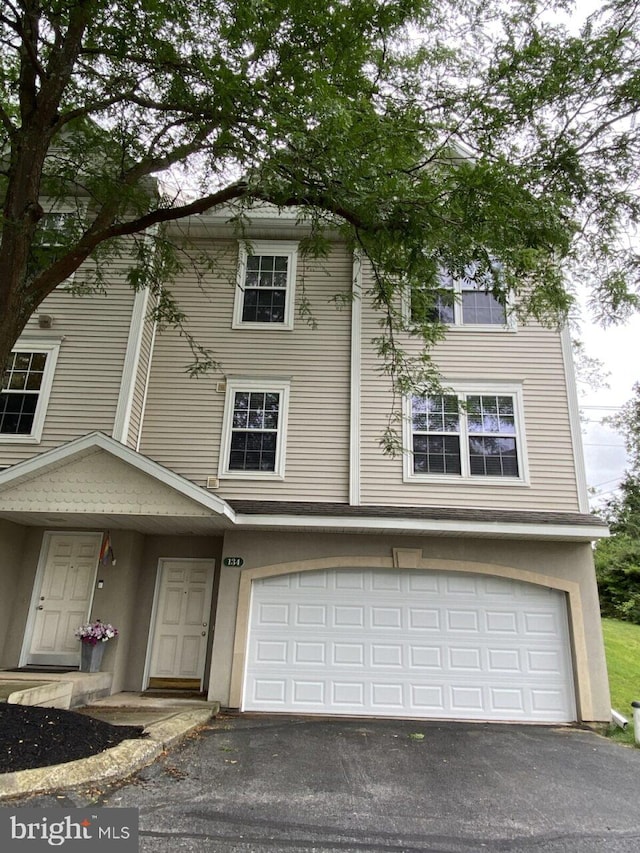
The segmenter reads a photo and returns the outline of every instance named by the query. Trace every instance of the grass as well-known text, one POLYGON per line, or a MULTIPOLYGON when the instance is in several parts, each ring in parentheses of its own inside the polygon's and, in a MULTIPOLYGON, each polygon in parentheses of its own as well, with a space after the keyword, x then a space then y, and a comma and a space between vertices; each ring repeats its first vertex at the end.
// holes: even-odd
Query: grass
POLYGON ((613 619, 603 619, 602 622, 611 696, 611 706, 629 720, 629 725, 625 731, 613 726, 611 736, 618 741, 631 744, 635 742, 633 730, 633 711, 631 707, 631 701, 640 701, 640 625, 633 624, 613 619))

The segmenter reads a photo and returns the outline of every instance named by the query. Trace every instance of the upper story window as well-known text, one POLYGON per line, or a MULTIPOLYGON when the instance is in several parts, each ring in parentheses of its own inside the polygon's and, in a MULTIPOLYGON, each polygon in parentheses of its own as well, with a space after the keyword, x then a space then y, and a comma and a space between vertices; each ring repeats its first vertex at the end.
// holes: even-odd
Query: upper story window
POLYGON ((293 329, 297 251, 298 244, 293 242, 273 241, 254 241, 250 243, 241 242, 234 309, 233 328, 243 327, 285 329, 293 329))
POLYGON ((501 481, 526 481, 524 456, 521 393, 519 388, 511 387, 498 390, 489 388, 469 388, 451 394, 412 396, 407 404, 407 447, 405 475, 409 478, 453 477, 501 481))
POLYGON ((38 224, 34 240, 31 247, 28 263, 29 274, 35 275, 48 266, 64 253, 65 249, 81 232, 81 223, 77 212, 49 212, 43 214, 38 224))
POLYGON ((409 312, 411 321, 416 322, 430 321, 452 326, 497 327, 512 327, 512 322, 507 311, 507 305, 497 299, 491 291, 489 282, 480 275, 476 277, 474 265, 469 265, 466 275, 460 278, 454 278, 451 274, 443 272, 439 275, 441 292, 434 297, 427 288, 414 290, 411 295, 409 312))
POLYGON ((252 479, 280 479, 284 478, 286 430, 289 390, 289 382, 279 382, 239 380, 228 380, 225 405, 225 415, 221 445, 219 477, 252 479))
POLYGON ((54 344, 18 344, 15 348, 2 378, 2 389, 0 393, 0 442, 36 442, 40 440, 59 347, 58 342, 54 344))

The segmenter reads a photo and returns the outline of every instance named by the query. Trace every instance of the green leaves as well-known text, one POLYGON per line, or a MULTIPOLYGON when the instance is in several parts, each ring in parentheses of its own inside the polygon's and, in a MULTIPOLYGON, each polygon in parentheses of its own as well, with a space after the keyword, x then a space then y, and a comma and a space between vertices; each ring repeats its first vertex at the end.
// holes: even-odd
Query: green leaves
MULTIPOLYGON (((30 309, 89 256, 96 260, 97 280, 120 238, 194 211, 184 200, 199 195, 202 207, 234 198, 247 207, 258 200, 307 210, 318 248, 323 230, 340 222, 346 237, 374 265, 374 297, 381 313, 385 343, 379 350, 393 378, 424 373, 427 355, 411 367, 399 351, 397 332, 407 326, 397 306, 400 294, 416 285, 434 286, 437 267, 460 271, 472 261, 491 269, 491 259, 499 259, 501 273, 490 280, 496 298, 516 297, 519 313, 548 323, 561 322, 572 304, 565 277, 574 275, 591 285, 595 312, 605 319, 637 309, 640 260, 635 243, 625 237, 639 222, 640 139, 634 122, 640 98, 640 13, 634 0, 611 0, 579 27, 568 28, 581 10, 568 1, 542 4, 534 0, 390 0, 170 0, 121 0, 114 2, 51 0, 38 4, 9 5, 0 21, 0 154, 5 165, 0 186, 5 202, 0 239, 0 307, 23 289, 30 309), (32 265, 38 206, 44 198, 46 211, 68 198, 84 200, 84 226, 49 267, 32 265)), ((429 350, 441 331, 424 321, 410 329, 429 350)), ((148 263, 139 253, 129 280, 138 288, 150 279, 148 263)))

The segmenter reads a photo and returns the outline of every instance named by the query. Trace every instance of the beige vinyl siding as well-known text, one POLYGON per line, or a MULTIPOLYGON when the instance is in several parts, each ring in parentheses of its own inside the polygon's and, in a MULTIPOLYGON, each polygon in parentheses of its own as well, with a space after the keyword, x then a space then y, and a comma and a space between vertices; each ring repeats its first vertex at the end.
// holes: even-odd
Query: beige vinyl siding
POLYGON ((322 500, 346 501, 348 497, 349 448, 350 308, 337 309, 330 299, 337 294, 351 294, 352 258, 343 246, 335 245, 327 259, 314 260, 298 257, 294 330, 231 328, 238 252, 238 240, 218 241, 212 250, 217 272, 206 272, 201 280, 185 274, 173 290, 188 318, 188 329, 198 343, 212 350, 220 364, 219 371, 189 379, 186 366, 193 360, 186 341, 168 329, 156 336, 140 451, 200 485, 205 485, 207 477, 217 477, 225 400, 225 378, 289 380, 290 394, 284 481, 222 479, 216 493, 224 499, 240 498, 322 500), (298 309, 302 297, 308 298, 316 329, 300 318, 298 309))
MULTIPOLYGON (((389 381, 378 372, 379 363, 370 339, 379 333, 375 312, 365 301, 363 320, 362 434, 361 458, 362 504, 446 506, 455 507, 468 506, 517 509, 578 510, 579 505, 561 340, 559 332, 536 325, 520 326, 514 332, 501 330, 480 332, 467 328, 452 328, 432 352, 445 383, 461 384, 467 381, 485 382, 489 391, 492 382, 510 382, 522 385, 525 438, 523 443, 529 470, 529 484, 482 482, 481 478, 403 482, 403 459, 386 457, 379 445, 391 404, 389 381)), ((418 345, 406 337, 404 344, 409 352, 418 345)))
POLYGON ((144 320, 138 366, 134 384, 134 390, 132 399, 131 412, 126 444, 133 449, 137 448, 141 427, 150 361, 153 347, 155 323, 151 320, 149 315, 157 301, 156 297, 150 296, 147 307, 147 315, 144 320))
POLYGON ((75 297, 62 285, 46 299, 29 322, 21 340, 37 346, 38 340, 62 339, 40 443, 13 443, 3 440, 0 444, 0 466, 11 465, 93 431, 112 432, 129 332, 134 293, 121 276, 116 274, 106 293, 75 297), (54 319, 50 330, 39 330, 37 318, 39 314, 48 314, 54 319))

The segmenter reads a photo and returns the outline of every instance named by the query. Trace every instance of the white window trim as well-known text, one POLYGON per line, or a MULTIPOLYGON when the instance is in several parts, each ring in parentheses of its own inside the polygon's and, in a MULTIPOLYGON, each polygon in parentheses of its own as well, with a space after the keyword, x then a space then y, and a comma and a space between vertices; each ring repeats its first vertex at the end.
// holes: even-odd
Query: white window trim
POLYGON ((297 269, 297 258, 299 242, 295 241, 257 240, 255 241, 239 241, 239 255, 235 294, 232 328, 236 329, 283 330, 290 330, 294 329, 295 288, 297 269), (284 256, 288 258, 285 310, 284 323, 251 322, 242 320, 247 260, 249 254, 255 255, 272 256, 277 255, 284 256))
MULTIPOLYGON (((508 295, 505 307, 506 323, 486 324, 463 323, 462 294, 462 281, 454 278, 453 283, 454 298, 453 303, 454 318, 452 323, 444 324, 448 331, 459 332, 487 332, 512 333, 517 331, 517 322, 515 312, 515 302, 512 294, 508 295)), ((412 325, 411 312, 411 293, 405 293, 403 297, 403 311, 405 321, 408 325, 412 325)))
POLYGON ((41 439, 52 386, 56 366, 61 342, 60 338, 53 340, 33 339, 23 338, 13 346, 12 352, 38 352, 47 354, 46 364, 40 389, 31 433, 27 435, 6 434, 0 433, 0 444, 30 444, 39 443, 41 439))
POLYGON ((516 432, 516 447, 519 473, 519 477, 495 477, 471 475, 469 468, 468 441, 468 432, 466 426, 466 414, 462 411, 460 417, 460 440, 461 474, 416 473, 413 469, 413 437, 411 395, 404 398, 403 424, 404 428, 403 482, 448 483, 459 483, 498 486, 530 486, 529 469, 527 457, 522 385, 518 383, 486 382, 471 381, 467 382, 456 382, 449 384, 445 381, 443 385, 445 395, 449 394, 465 398, 471 395, 501 395, 513 397, 516 432))
MULTIPOLYGON (((44 216, 72 216, 75 218, 80 218, 86 226, 86 220, 88 212, 88 204, 79 201, 74 209, 66 207, 60 208, 54 203, 53 207, 44 210, 44 216)), ((67 290, 73 288, 77 271, 75 270, 57 286, 60 290, 67 290)), ((41 243, 43 247, 55 248, 61 245, 60 243, 53 242, 49 243, 41 243)), ((46 209, 46 198, 42 203, 46 209)))
POLYGON ((249 480, 284 480, 290 388, 290 381, 281 379, 263 380, 234 378, 228 379, 226 385, 225 406, 220 450, 218 479, 249 480), (280 397, 280 405, 277 437, 275 466, 274 471, 238 471, 229 469, 229 460, 233 430, 232 426, 235 394, 239 392, 251 392, 253 391, 264 393, 278 393, 280 397))

